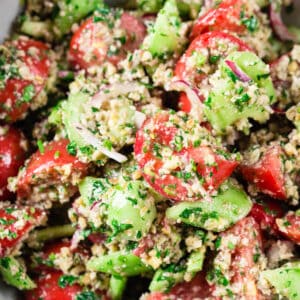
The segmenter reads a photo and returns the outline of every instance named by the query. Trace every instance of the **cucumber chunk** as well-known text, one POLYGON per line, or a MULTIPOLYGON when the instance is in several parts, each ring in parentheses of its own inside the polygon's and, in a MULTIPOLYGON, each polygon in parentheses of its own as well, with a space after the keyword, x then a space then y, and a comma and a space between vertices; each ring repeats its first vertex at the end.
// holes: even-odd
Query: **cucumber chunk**
POLYGON ((166 217, 170 220, 180 222, 211 231, 220 232, 225 230, 246 216, 252 208, 252 202, 244 191, 230 184, 222 186, 223 190, 217 195, 212 197, 212 199, 202 199, 196 202, 182 202, 171 207, 166 210, 166 217))
POLYGON ((182 25, 177 6, 176 0, 168 0, 163 7, 159 12, 153 28, 150 29, 150 32, 144 43, 144 48, 150 51, 153 56, 163 56, 170 53, 177 51, 182 43, 182 38, 180 35, 181 24, 182 25))
POLYGON ((0 259, 0 272, 3 278, 6 283, 15 287, 19 289, 20 290, 28 290, 32 289, 36 287, 35 283, 32 281, 26 273, 26 271, 24 267, 16 258, 12 257, 5 257, 0 259))
POLYGON ((275 289, 277 293, 284 297, 291 300, 296 300, 300 298, 300 261, 297 262, 289 263, 279 268, 271 270, 266 270, 261 273, 262 277, 266 279, 275 289))

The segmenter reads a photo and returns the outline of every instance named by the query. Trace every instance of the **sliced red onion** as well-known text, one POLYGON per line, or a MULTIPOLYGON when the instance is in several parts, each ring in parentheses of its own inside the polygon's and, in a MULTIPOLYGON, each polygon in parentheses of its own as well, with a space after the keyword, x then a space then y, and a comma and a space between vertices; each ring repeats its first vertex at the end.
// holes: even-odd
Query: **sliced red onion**
POLYGON ((105 101, 115 98, 121 95, 126 95, 132 92, 137 92, 144 93, 142 94, 146 97, 150 97, 150 95, 147 89, 142 85, 136 82, 127 82, 123 83, 117 83, 103 87, 97 94, 95 94, 91 100, 91 105, 97 107, 101 106, 105 101), (145 91, 147 94, 145 96, 145 91))
POLYGON ((283 41, 295 41, 296 43, 297 39, 296 36, 289 31, 287 27, 283 22, 281 16, 281 12, 280 8, 278 12, 278 10, 275 3, 272 1, 270 5, 270 19, 271 25, 274 31, 279 38, 283 41))
POLYGON ((194 117, 196 119, 200 121, 202 121, 203 117, 203 102, 202 104, 203 97, 198 89, 191 87, 186 81, 182 80, 175 80, 177 81, 173 81, 169 84, 168 89, 178 91, 182 91, 186 93, 191 103, 191 110, 190 115, 194 117))
POLYGON ((230 60, 225 60, 225 62, 227 65, 238 78, 239 80, 243 82, 247 82, 251 81, 251 78, 242 70, 239 67, 236 63, 230 60))
POLYGON ((118 152, 109 150, 103 146, 101 140, 100 140, 93 135, 88 129, 79 124, 74 124, 74 127, 80 136, 89 144, 93 146, 105 155, 110 158, 120 163, 127 161, 127 157, 124 155, 118 152))

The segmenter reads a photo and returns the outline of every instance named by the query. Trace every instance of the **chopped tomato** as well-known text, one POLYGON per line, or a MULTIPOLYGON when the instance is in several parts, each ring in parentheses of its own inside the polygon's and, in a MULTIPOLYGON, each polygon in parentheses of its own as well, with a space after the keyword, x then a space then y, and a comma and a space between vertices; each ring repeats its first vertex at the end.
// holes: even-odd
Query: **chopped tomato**
POLYGON ((45 86, 49 76, 51 63, 48 54, 48 46, 40 42, 21 37, 14 41, 9 42, 5 44, 9 53, 0 67, 2 67, 5 74, 5 79, 3 84, 0 88, 0 118, 8 122, 14 122, 24 117, 30 105, 30 103, 41 91, 45 86), (10 68, 5 68, 6 64, 10 68))
POLYGON ((69 57, 70 62, 77 67, 84 69, 94 66, 99 66, 107 60, 116 65, 118 62, 126 57, 127 53, 133 51, 139 47, 143 40, 146 34, 146 28, 143 21, 132 15, 130 13, 124 12, 121 16, 119 21, 117 16, 113 16, 115 19, 111 26, 106 21, 98 21, 96 17, 87 19, 79 28, 72 37, 70 46, 69 57), (117 26, 124 31, 124 35, 117 39, 113 39, 113 26, 117 26))
POLYGON ((12 198, 13 194, 9 192, 7 188, 8 178, 17 175, 19 167, 23 165, 25 157, 25 141, 20 131, 12 127, 2 127, 1 130, 4 131, 0 136, 0 168, 1 172, 0 183, 0 200, 8 200, 12 198))
MULTIPOLYGON (((192 144, 184 146, 180 144, 184 137, 178 134, 179 128, 170 121, 171 118, 169 114, 165 112, 157 115, 145 121, 143 125, 137 133, 135 145, 135 155, 139 165, 142 170, 145 180, 158 192, 164 196, 177 201, 187 200, 188 199, 195 200, 203 197, 200 191, 193 191, 194 184, 198 184, 208 191, 217 189, 231 174, 237 166, 237 162, 228 158, 226 153, 212 145, 201 145, 201 140, 198 145, 192 144), (178 162, 178 166, 171 166, 171 170, 165 169, 169 167, 167 162, 170 158, 178 162), (167 157, 163 157, 161 153, 165 149, 169 153, 167 157)), ((210 134, 204 127, 200 130, 209 138, 210 134)), ((190 132, 193 132, 193 128, 189 128, 190 132)))
POLYGON ((39 185, 42 183, 51 185, 60 184, 64 184, 70 188, 70 195, 75 188, 72 183, 72 175, 80 178, 86 174, 88 166, 86 163, 81 162, 74 156, 68 153, 67 148, 69 142, 66 138, 60 140, 51 142, 43 149, 38 150, 30 159, 27 164, 24 172, 18 182, 17 187, 17 192, 18 198, 25 198, 29 196, 34 186, 39 185))
POLYGON ((200 272, 189 282, 184 282, 177 284, 173 287, 169 293, 165 294, 157 292, 152 293, 147 296, 144 300, 167 300, 172 299, 183 300, 206 299, 220 299, 220 298, 212 296, 212 294, 214 287, 206 281, 204 272, 200 272))
POLYGON ((193 39, 202 34, 207 32, 214 31, 226 31, 240 34, 246 31, 246 26, 242 23, 242 19, 244 11, 244 6, 245 2, 241 0, 229 0, 225 1, 221 1, 217 8, 213 8, 211 9, 203 15, 201 15, 195 23, 192 30, 190 38, 193 39))
POLYGON ((43 273, 39 275, 35 282, 37 286, 35 289, 26 292, 25 297, 26 300, 35 300, 39 299, 48 300, 76 300, 76 296, 82 292, 82 288, 76 283, 68 285, 64 287, 59 286, 59 281, 63 273, 58 271, 53 271, 51 272, 43 273))
MULTIPOLYGON (((224 257, 228 257, 228 259, 231 263, 228 274, 230 274, 230 278, 226 278, 231 285, 235 286, 234 294, 236 298, 245 297, 245 299, 260 299, 260 292, 257 287, 257 282, 259 274, 258 267, 258 263, 262 253, 262 239, 259 224, 251 217, 246 217, 234 225, 233 227, 221 234, 221 243, 219 256, 224 257), (223 253, 225 250, 228 254, 223 253), (231 259, 227 256, 230 255, 231 259)), ((219 281, 222 277, 217 273, 212 273, 214 279, 218 284, 229 285, 223 280, 219 281)), ((221 267, 217 267, 217 271, 221 269, 221 267)))
POLYGON ((278 228, 276 224, 276 218, 279 218, 283 216, 283 211, 279 204, 273 201, 269 200, 270 201, 264 201, 260 204, 261 203, 254 203, 251 210, 250 214, 256 221, 260 226, 261 229, 266 231, 272 234, 277 234, 278 232, 278 228))
MULTIPOLYGON (((216 70, 219 60, 227 56, 230 52, 238 50, 241 51, 252 51, 243 41, 229 34, 222 32, 208 32, 197 37, 190 45, 184 54, 177 63, 175 69, 175 75, 179 80, 183 80, 192 85, 193 86, 199 86, 204 79, 216 70)), ((183 111, 190 112, 191 108, 191 105, 189 100, 185 93, 181 93, 179 101, 179 108, 183 111)))
POLYGON ((243 176, 249 183, 254 184, 257 189, 261 192, 265 194, 269 195, 277 199, 284 200, 287 198, 286 194, 284 177, 283 168, 281 160, 282 150, 280 146, 270 146, 263 154, 260 159, 256 163, 252 164, 245 164, 241 166, 241 171, 243 176))
POLYGON ((74 249, 71 248, 71 242, 68 240, 63 240, 61 241, 56 241, 46 244, 42 251, 35 253, 32 257, 33 262, 33 266, 35 270, 46 270, 60 269, 59 265, 55 264, 55 260, 62 254, 62 249, 67 250, 69 249, 71 255, 73 255, 73 261, 76 261, 77 264, 85 258, 83 257, 87 257, 89 253, 85 248, 81 247, 74 249))
POLYGON ((0 239, 0 257, 7 256, 20 245, 21 241, 25 239, 30 231, 35 227, 40 225, 44 220, 46 216, 44 212, 38 209, 28 207, 22 208, 12 207, 0 208, 0 230, 1 234, 0 239))
POLYGON ((300 212, 299 210, 295 212, 290 212, 282 219, 277 219, 276 222, 279 228, 279 231, 284 235, 297 244, 300 245, 300 212))

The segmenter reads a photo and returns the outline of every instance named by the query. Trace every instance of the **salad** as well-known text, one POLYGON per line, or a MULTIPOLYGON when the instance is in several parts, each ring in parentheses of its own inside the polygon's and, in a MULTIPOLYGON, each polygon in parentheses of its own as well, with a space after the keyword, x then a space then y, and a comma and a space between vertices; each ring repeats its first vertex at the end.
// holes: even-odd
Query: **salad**
POLYGON ((293 1, 241 0, 208 1, 194 0, 153 0, 119 1, 119 7, 111 7, 100 0, 28 0, 22 15, 16 20, 12 34, 0 47, 0 273, 4 281, 20 291, 20 299, 33 300, 129 300, 266 299, 300 299, 300 50, 300 32, 298 28, 285 26, 281 18, 281 10, 293 10, 293 1))

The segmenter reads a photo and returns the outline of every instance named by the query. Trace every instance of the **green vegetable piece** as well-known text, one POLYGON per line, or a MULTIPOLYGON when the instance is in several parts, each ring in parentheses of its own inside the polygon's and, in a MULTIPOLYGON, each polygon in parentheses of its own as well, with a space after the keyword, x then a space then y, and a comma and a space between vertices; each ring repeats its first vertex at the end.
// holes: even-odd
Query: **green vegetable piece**
POLYGON ((122 298, 123 293, 126 287, 127 279, 126 277, 112 275, 110 279, 109 293, 111 297, 112 300, 121 300, 122 298))
POLYGON ((57 126, 61 125, 62 121, 62 112, 61 108, 62 106, 63 100, 59 102, 58 103, 58 104, 54 106, 51 110, 51 112, 49 116, 48 117, 48 122, 51 124, 57 125, 57 126))
POLYGON ((225 64, 226 60, 232 61, 257 84, 260 88, 264 88, 266 92, 270 99, 271 104, 276 101, 276 94, 270 74, 270 70, 268 65, 263 62, 255 53, 246 51, 235 51, 228 55, 225 59, 223 63, 223 69, 226 75, 226 70, 230 70, 228 66, 225 64))
POLYGON ((134 276, 151 271, 151 268, 146 266, 141 260, 140 258, 132 254, 123 252, 119 251, 121 252, 116 252, 98 257, 91 258, 87 263, 87 269, 89 270, 101 272, 111 274, 117 276, 134 276))
POLYGON ((152 292, 159 292, 166 293, 170 291, 170 290, 175 284, 183 281, 185 272, 185 267, 173 265, 171 265, 163 269, 158 269, 155 273, 153 278, 148 289, 152 292))
POLYGON ((201 1, 197 0, 177 0, 177 4, 180 14, 181 15, 185 17, 189 17, 193 19, 195 19, 197 18, 202 4, 201 1))
POLYGON ((261 276, 267 280, 275 289, 277 293, 286 298, 292 300, 298 300, 300 297, 300 261, 297 262, 289 263, 279 268, 271 270, 266 270, 261 273, 261 276))
POLYGON ((52 26, 51 22, 45 21, 39 21, 25 20, 22 24, 20 29, 22 33, 23 33, 35 38, 46 38, 46 39, 51 37, 51 28, 52 30, 51 24, 52 26))
POLYGON ((26 273, 26 271, 24 267, 16 258, 12 257, 5 257, 0 259, 0 272, 2 276, 4 281, 8 284, 13 286, 19 289, 20 290, 28 290, 32 289, 36 287, 35 283, 32 281, 26 273))
POLYGON ((147 234, 156 216, 156 210, 154 198, 148 193, 142 181, 125 182, 125 186, 116 186, 109 198, 110 198, 109 204, 107 210, 107 224, 112 228, 113 232, 111 238, 118 238, 121 240, 137 241, 147 234))
POLYGON ((86 16, 91 13, 99 7, 103 6, 103 0, 59 0, 57 1, 59 8, 59 14, 55 17, 54 21, 57 31, 57 35, 60 36, 68 33, 70 30, 73 24, 79 21, 86 16))
POLYGON ((162 7, 165 1, 166 0, 137 0, 137 4, 139 9, 144 12, 147 13, 155 13, 159 11, 162 7))
POLYGON ((182 202, 167 209, 166 215, 169 220, 182 222, 193 226, 216 232, 221 232, 228 228, 247 215, 251 209, 252 203, 245 192, 239 188, 231 184, 224 184, 218 195, 212 197, 212 199, 205 199, 195 202, 182 202))
POLYGON ((150 51, 152 55, 157 56, 164 56, 165 54, 172 53, 179 49, 182 42, 181 40, 182 38, 179 33, 181 25, 181 21, 179 16, 179 12, 177 7, 176 0, 167 0, 163 8, 159 12, 153 28, 150 29, 150 32, 144 43, 144 48, 150 51))
POLYGON ((97 178, 87 176, 79 184, 79 189, 81 196, 83 199, 85 204, 88 206, 95 202, 99 200, 102 194, 106 192, 110 185, 107 179, 103 178, 97 178))
POLYGON ((75 143, 79 147, 83 147, 87 146, 85 142, 82 137, 75 128, 75 125, 78 124, 81 119, 81 114, 85 113, 84 105, 85 106, 89 100, 90 96, 84 93, 78 93, 76 94, 70 94, 68 100, 62 104, 63 112, 62 117, 63 115, 63 122, 70 141, 75 143))
POLYGON ((203 246, 203 247, 199 249, 192 252, 188 258, 187 263, 187 272, 190 273, 195 274, 200 271, 202 270, 205 257, 206 247, 203 246))
MULTIPOLYGON (((243 96, 241 96, 241 104, 244 107, 241 109, 234 103, 233 103, 221 93, 212 92, 209 97, 205 102, 204 112, 206 116, 210 123, 217 132, 221 134, 225 132, 228 127, 234 123, 239 120, 251 118, 261 123, 266 121, 269 117, 269 112, 263 109, 259 105, 251 104, 243 105, 243 96)), ((232 90, 235 87, 231 87, 232 90)))
POLYGON ((56 226, 48 227, 44 229, 34 231, 31 235, 31 240, 35 240, 39 242, 43 242, 55 239, 67 237, 71 237, 74 233, 75 232, 75 228, 70 224, 65 224, 67 225, 60 225, 56 226))

